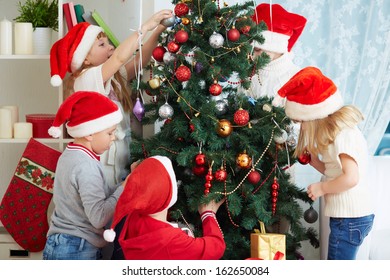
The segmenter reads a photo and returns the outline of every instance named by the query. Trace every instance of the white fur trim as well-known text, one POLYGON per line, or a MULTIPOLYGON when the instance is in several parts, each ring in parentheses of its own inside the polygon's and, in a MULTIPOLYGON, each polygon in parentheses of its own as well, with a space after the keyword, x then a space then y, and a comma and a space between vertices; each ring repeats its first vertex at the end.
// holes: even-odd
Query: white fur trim
POLYGON ((106 229, 103 233, 103 235, 104 239, 108 242, 112 242, 114 241, 116 236, 116 232, 112 229, 106 229))
POLYGON ((62 84, 62 80, 60 76, 58 75, 53 75, 51 78, 50 82, 53 87, 58 87, 62 84))
POLYGON ((329 97, 324 101, 320 103, 309 105, 311 104, 303 104, 291 101, 287 99, 286 101, 285 110, 287 116, 291 119, 299 121, 307 121, 325 118, 329 115, 335 112, 343 106, 343 100, 341 95, 338 89, 334 94, 329 97))
POLYGON ((258 43, 260 42, 254 41, 253 43, 254 47, 267 51, 279 53, 287 53, 288 51, 288 44, 290 37, 286 35, 280 33, 274 32, 267 30, 266 30, 262 32, 262 34, 265 40, 263 44, 258 43))
POLYGON ((154 158, 161 162, 164 166, 168 173, 171 180, 172 186, 172 197, 170 202, 167 208, 169 208, 175 204, 177 200, 177 193, 178 191, 176 178, 175 173, 173 169, 171 161, 166 157, 162 156, 152 156, 152 158, 154 158))
POLYGON ((98 34, 104 30, 100 27, 95 25, 92 25, 88 26, 83 35, 82 39, 78 45, 75 51, 74 51, 71 63, 71 69, 72 73, 73 73, 81 67, 92 46, 97 38, 98 34))
POLYGON ((85 122, 76 126, 70 126, 66 125, 67 129, 69 135, 75 138, 77 138, 87 136, 97 132, 99 132, 111 127, 114 125, 118 124, 122 120, 123 116, 119 108, 118 110, 114 112, 93 120, 85 122))
POLYGON ((48 133, 48 134, 54 138, 59 138, 61 136, 62 132, 60 128, 58 127, 53 127, 53 126, 49 128, 48 133))

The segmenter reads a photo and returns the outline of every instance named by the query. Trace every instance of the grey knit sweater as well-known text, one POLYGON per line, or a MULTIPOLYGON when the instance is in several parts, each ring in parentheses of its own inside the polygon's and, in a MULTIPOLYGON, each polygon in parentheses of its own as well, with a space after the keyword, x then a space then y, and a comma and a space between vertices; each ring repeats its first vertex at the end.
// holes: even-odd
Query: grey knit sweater
POLYGON ((104 247, 107 243, 103 238, 103 232, 106 226, 112 219, 116 203, 123 189, 121 185, 108 187, 101 163, 97 155, 82 146, 70 143, 60 157, 56 169, 53 194, 54 210, 51 218, 48 236, 57 233, 64 233, 86 239, 87 241, 97 247, 104 247))

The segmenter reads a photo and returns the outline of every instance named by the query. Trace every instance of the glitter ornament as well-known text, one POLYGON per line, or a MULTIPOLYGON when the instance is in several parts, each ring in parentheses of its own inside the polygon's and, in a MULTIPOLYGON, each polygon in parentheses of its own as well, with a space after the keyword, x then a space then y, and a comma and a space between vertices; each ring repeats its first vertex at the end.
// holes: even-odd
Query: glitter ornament
POLYGON ((166 103, 160 107, 158 112, 160 117, 163 119, 167 119, 172 117, 174 112, 172 106, 167 103, 166 103))
POLYGON ((214 82, 209 88, 209 93, 214 96, 217 96, 221 94, 222 92, 222 87, 215 79, 214 82))
POLYGON ((238 125, 242 126, 246 125, 249 121, 250 117, 249 118, 249 113, 248 111, 241 108, 235 112, 234 117, 234 122, 238 125))
POLYGON ((214 173, 214 177, 216 181, 222 182, 226 181, 227 177, 227 173, 225 169, 222 167, 214 173))
POLYGON ((145 109, 143 103, 141 102, 139 97, 137 97, 136 100, 135 104, 133 108, 133 113, 140 122, 141 122, 143 117, 144 117, 145 113, 145 109))
POLYGON ((195 67, 195 71, 198 75, 203 69, 203 67, 202 63, 198 62, 196 62, 195 67))
POLYGON ((161 81, 159 78, 154 78, 148 81, 149 86, 153 89, 156 89, 160 87, 161 81))
POLYGON ((186 66, 184 65, 180 65, 176 70, 175 74, 177 79, 182 82, 187 81, 190 79, 191 75, 191 70, 186 66))
POLYGON ((179 17, 182 17, 188 14, 189 10, 189 7, 184 3, 179 3, 175 6, 174 11, 175 15, 179 17))
POLYGON ((215 32, 210 36, 209 41, 210 46, 216 49, 217 49, 223 46, 224 41, 224 37, 220 34, 215 32))
POLYGON ((181 23, 184 25, 188 25, 190 22, 190 20, 188 18, 184 17, 181 19, 181 23))
POLYGON ((170 41, 167 46, 169 52, 174 53, 178 52, 179 48, 180 50, 180 46, 177 42, 173 41, 170 41))

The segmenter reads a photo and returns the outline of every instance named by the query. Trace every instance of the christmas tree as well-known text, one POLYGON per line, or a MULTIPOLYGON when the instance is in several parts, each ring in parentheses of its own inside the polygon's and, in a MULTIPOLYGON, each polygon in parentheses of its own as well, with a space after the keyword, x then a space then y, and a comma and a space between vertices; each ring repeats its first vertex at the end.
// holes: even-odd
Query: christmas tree
POLYGON ((145 117, 142 110, 133 113, 145 124, 164 120, 160 132, 146 139, 134 137, 130 148, 134 161, 153 155, 163 155, 172 159, 179 182, 178 201, 170 210, 170 219, 186 224, 195 230, 196 235, 202 235, 201 222, 197 211, 199 203, 226 198, 217 215, 227 246, 223 259, 245 259, 250 257, 250 234, 259 228, 259 220, 265 224, 268 231, 286 234, 286 259, 298 259, 302 240, 309 240, 313 246, 318 247, 317 233, 311 228, 304 228, 300 221, 304 213, 297 200, 310 204, 306 192, 296 187, 291 181, 288 169, 296 160, 293 156, 294 140, 290 130, 291 122, 285 115, 283 108, 273 107, 269 98, 252 99, 244 95, 240 89, 249 89, 252 75, 270 60, 266 54, 253 59, 251 41, 263 42, 261 32, 267 27, 263 24, 256 25, 251 18, 254 13, 253 1, 231 6, 210 0, 189 0, 185 1, 173 1, 175 17, 161 22, 168 27, 160 38, 160 45, 153 50, 154 63, 150 64, 150 78, 147 82, 134 84, 134 88, 141 90, 152 96, 153 101, 145 106, 145 117), (287 221, 288 229, 280 229, 281 221, 287 221))

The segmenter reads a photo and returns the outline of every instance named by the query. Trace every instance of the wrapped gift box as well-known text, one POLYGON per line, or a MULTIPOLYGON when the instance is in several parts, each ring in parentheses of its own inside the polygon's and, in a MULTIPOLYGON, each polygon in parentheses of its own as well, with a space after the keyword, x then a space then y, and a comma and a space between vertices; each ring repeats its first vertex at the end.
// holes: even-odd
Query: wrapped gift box
POLYGON ((254 258, 266 260, 285 260, 286 242, 286 237, 284 234, 266 233, 264 225, 261 221, 260 224, 260 231, 255 229, 255 233, 251 233, 251 258, 254 258))

